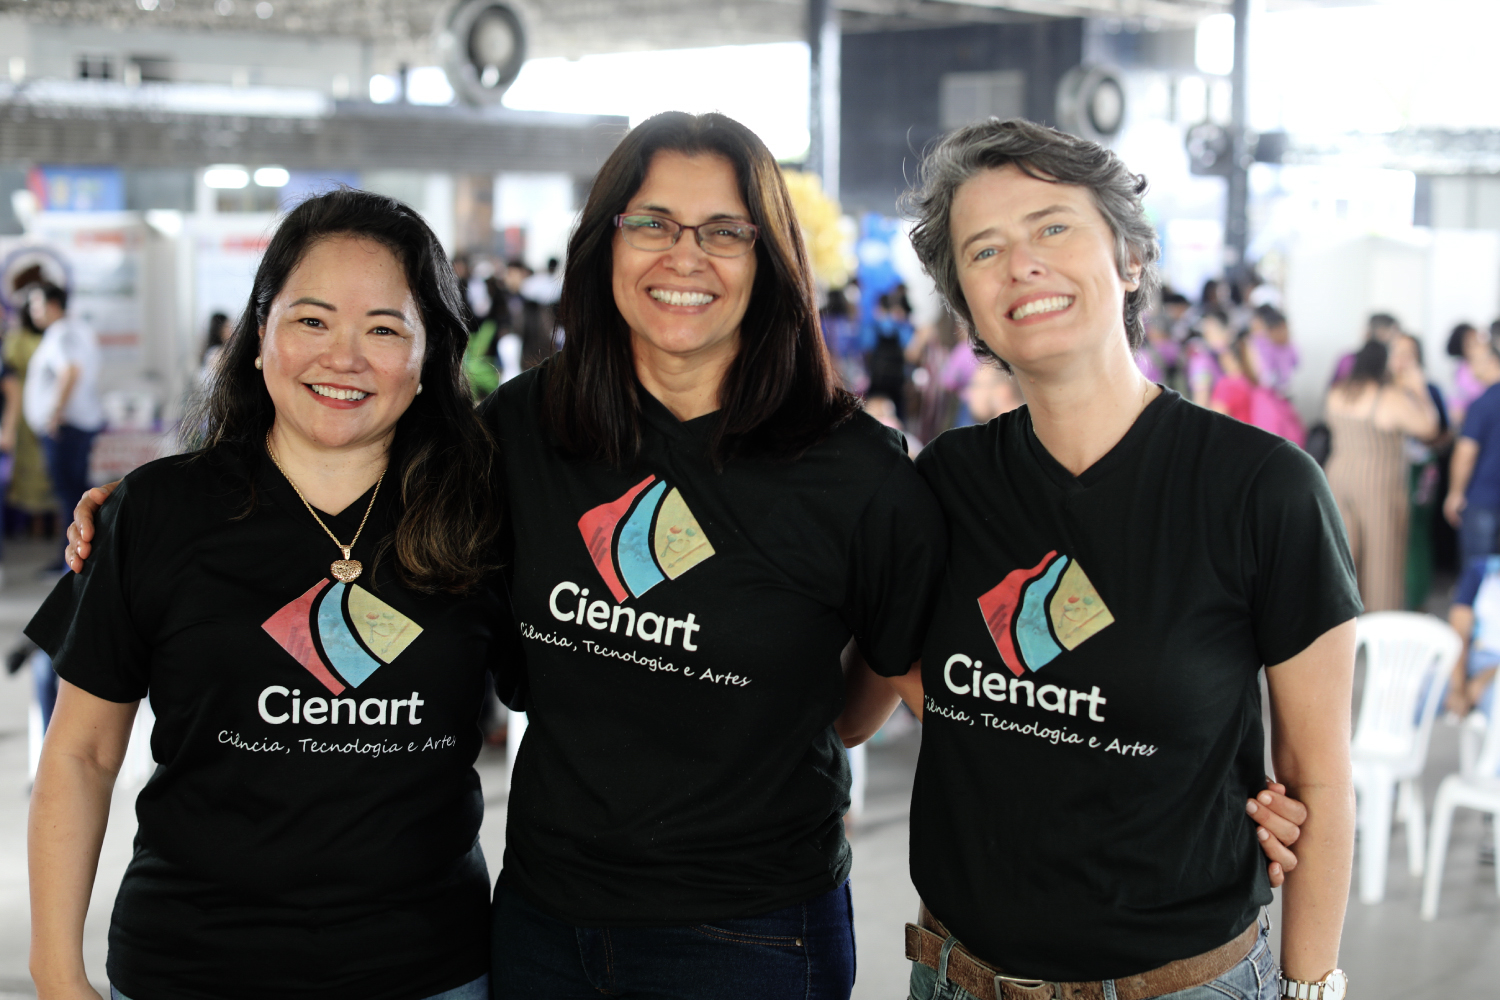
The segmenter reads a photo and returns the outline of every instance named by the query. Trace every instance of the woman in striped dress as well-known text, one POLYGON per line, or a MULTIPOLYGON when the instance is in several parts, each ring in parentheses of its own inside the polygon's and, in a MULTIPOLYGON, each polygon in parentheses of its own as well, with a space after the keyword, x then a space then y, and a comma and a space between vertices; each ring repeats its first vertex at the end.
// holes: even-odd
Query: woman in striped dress
POLYGON ((1418 369, 1406 369, 1394 381, 1388 369, 1389 349, 1383 342, 1370 341, 1357 354, 1350 374, 1330 390, 1324 415, 1332 436, 1332 450, 1325 470, 1344 521, 1358 576, 1359 591, 1367 612, 1404 609, 1405 566, 1409 511, 1408 470, 1403 448, 1404 436, 1430 441, 1439 433, 1439 418, 1418 369))

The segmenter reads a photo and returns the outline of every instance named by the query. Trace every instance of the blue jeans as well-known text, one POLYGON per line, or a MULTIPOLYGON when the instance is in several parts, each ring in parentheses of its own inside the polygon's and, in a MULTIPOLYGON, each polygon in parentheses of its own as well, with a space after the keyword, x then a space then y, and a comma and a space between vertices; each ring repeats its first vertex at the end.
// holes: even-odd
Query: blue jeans
POLYGON ((596 1000, 601 996, 655 1000, 848 1000, 856 969, 849 883, 812 900, 756 917, 725 919, 678 927, 577 927, 543 914, 502 881, 496 887, 492 928, 494 1000, 596 1000))
MULTIPOLYGON (((489 975, 485 975, 462 986, 431 996, 425 1000, 488 1000, 490 991, 489 975)), ((111 984, 111 1000, 131 1000, 116 989, 111 984)))
MULTIPOLYGON (((1279 995, 1278 969, 1269 948, 1267 929, 1262 925, 1256 942, 1247 957, 1219 977, 1202 985, 1163 995, 1159 1000, 1276 1000, 1279 995)), ((975 1000, 974 996, 946 979, 946 971, 940 979, 938 971, 914 961, 910 981, 909 1000, 975 1000)), ((1104 1000, 1116 1000, 1117 994, 1113 979, 1103 982, 1104 1000)), ((949 938, 948 946, 952 945, 956 939, 949 938)))
POLYGON ((1497 550, 1497 533, 1500 529, 1500 508, 1474 505, 1470 504, 1462 511, 1459 533, 1460 571, 1466 569, 1474 558, 1495 554, 1497 550))
POLYGON ((98 431, 89 431, 65 424, 60 426, 55 436, 41 435, 40 440, 50 480, 59 503, 59 516, 62 526, 72 520, 71 514, 84 492, 89 488, 88 475, 89 457, 98 431))

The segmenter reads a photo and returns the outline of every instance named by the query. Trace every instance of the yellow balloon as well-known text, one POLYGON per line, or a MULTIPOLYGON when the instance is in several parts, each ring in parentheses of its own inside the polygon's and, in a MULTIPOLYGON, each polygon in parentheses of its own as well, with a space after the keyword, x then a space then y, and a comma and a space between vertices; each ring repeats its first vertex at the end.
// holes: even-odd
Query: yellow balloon
POLYGON ((840 288, 848 282, 855 266, 851 233, 842 225, 842 211, 839 203, 823 192, 820 177, 803 171, 783 170, 795 212, 801 226, 815 277, 823 285, 830 288, 840 288))

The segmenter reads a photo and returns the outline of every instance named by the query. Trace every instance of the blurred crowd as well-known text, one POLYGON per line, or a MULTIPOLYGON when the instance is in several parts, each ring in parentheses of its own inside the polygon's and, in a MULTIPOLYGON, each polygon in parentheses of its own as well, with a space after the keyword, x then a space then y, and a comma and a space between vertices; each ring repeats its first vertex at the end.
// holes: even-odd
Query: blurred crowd
MULTIPOLYGON (((1013 380, 992 360, 981 359, 947 312, 932 324, 914 324, 906 287, 899 285, 873 299, 873 307, 862 311, 860 288, 852 284, 828 292, 822 314, 825 340, 849 388, 865 398, 867 411, 906 433, 914 451, 948 428, 985 422, 1022 404, 1013 380)), ((1304 427, 1289 399, 1290 382, 1299 360, 1276 290, 1252 274, 1242 283, 1207 281, 1197 303, 1168 288, 1146 318, 1147 337, 1135 355, 1145 375, 1195 401, 1305 445, 1304 427)))
POLYGON ((518 258, 500 262, 479 254, 460 254, 452 262, 475 326, 466 355, 466 366, 476 398, 483 398, 501 383, 542 362, 561 346, 561 335, 556 323, 555 308, 561 293, 562 275, 558 259, 549 258, 544 271, 537 272, 518 258))

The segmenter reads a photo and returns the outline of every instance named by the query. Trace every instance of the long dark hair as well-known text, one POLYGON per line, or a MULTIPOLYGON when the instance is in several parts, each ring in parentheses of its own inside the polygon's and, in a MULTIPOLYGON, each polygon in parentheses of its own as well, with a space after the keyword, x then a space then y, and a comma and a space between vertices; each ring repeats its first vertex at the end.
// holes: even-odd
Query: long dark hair
MULTIPOLYGON (((308 251, 320 241, 344 235, 368 239, 388 248, 400 264, 420 311, 428 342, 421 377, 423 389, 398 421, 388 469, 399 486, 401 511, 395 531, 381 543, 380 551, 395 550, 398 575, 404 584, 423 591, 468 589, 490 569, 489 552, 499 527, 500 502, 495 480, 494 442, 472 408, 470 387, 462 363, 467 341, 465 310, 453 271, 437 239, 416 211, 393 199, 364 191, 343 189, 304 201, 287 215, 275 232, 257 270, 248 303, 224 349, 198 412, 183 423, 204 455, 221 450, 238 455, 252 471, 264 456, 263 443, 275 417, 274 405, 254 361, 260 351, 259 328, 266 323, 271 304, 308 251)), ((246 514, 257 504, 252 477, 246 514)))
POLYGON ((1346 392, 1356 392, 1371 384, 1378 386, 1383 385, 1389 380, 1388 366, 1389 356, 1389 348, 1384 342, 1370 339, 1355 355, 1351 370, 1342 384, 1346 392))
POLYGON ((857 408, 857 400, 839 387, 822 340, 810 265, 788 190, 775 160, 760 139, 738 122, 717 113, 698 115, 666 111, 632 129, 600 169, 569 245, 557 317, 566 337, 564 348, 551 360, 545 392, 544 421, 555 443, 566 452, 627 467, 640 453, 641 419, 629 331, 611 296, 615 228, 613 220, 641 187, 656 152, 720 155, 734 166, 742 197, 758 230, 756 276, 740 332, 740 347, 720 386, 718 419, 709 445, 711 459, 720 465, 733 454, 793 457, 821 438, 857 408))

